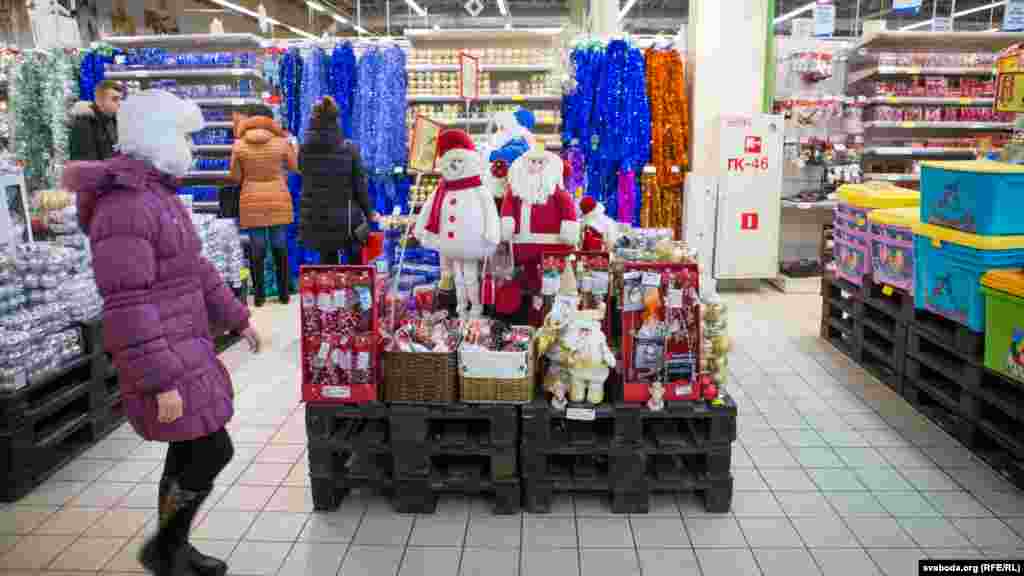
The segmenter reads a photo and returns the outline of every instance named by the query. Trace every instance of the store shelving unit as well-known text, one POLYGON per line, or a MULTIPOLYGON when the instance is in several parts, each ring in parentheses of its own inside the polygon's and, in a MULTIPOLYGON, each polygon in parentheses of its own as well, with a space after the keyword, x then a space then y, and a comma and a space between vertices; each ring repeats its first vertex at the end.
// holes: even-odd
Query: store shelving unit
MULTIPOLYGON (((851 47, 848 58, 847 94, 867 96, 868 111, 877 106, 900 107, 909 106, 990 108, 993 102, 993 97, 972 95, 958 96, 892 95, 876 94, 874 80, 912 79, 926 77, 942 77, 946 80, 961 78, 981 79, 994 78, 995 71, 986 59, 956 58, 956 55, 984 54, 991 55, 1013 44, 1024 41, 1023 33, 992 33, 882 32, 870 35, 851 47), (933 54, 940 57, 925 60, 915 57, 899 58, 912 55, 933 54), (927 62, 934 65, 902 65, 908 62, 927 62)), ((1010 122, 868 120, 864 122, 865 134, 864 164, 865 178, 893 182, 908 186, 917 186, 916 161, 925 158, 972 158, 976 153, 973 147, 941 145, 942 141, 997 137, 1013 128, 1010 122)))
POLYGON ((562 95, 552 91, 547 77, 555 68, 550 59, 557 30, 445 30, 441 32, 430 30, 409 30, 407 34, 409 41, 409 62, 407 68, 411 88, 416 77, 423 78, 425 73, 435 79, 444 79, 441 84, 457 89, 454 80, 458 71, 457 56, 461 50, 481 53, 479 72, 488 78, 490 85, 482 87, 479 99, 467 104, 457 95, 445 93, 434 94, 410 91, 408 97, 410 108, 409 121, 422 111, 436 122, 465 130, 479 141, 486 137, 485 131, 491 123, 495 110, 522 106, 534 111, 537 117, 534 133, 547 149, 554 151, 560 150, 558 106, 562 95), (516 93, 499 93, 498 84, 517 81, 523 83, 530 77, 545 75, 545 92, 528 94, 525 88, 516 93))
MULTIPOLYGON (((115 47, 128 50, 133 49, 155 48, 175 52, 249 52, 259 55, 267 44, 261 37, 251 34, 189 34, 185 35, 118 37, 109 39, 109 43, 115 47)), ((262 82, 262 71, 257 64, 244 67, 181 68, 167 67, 136 68, 110 71, 105 76, 110 79, 132 82, 146 85, 155 80, 175 80, 185 84, 209 84, 245 81, 256 83, 262 82)), ((257 86, 251 86, 248 95, 196 97, 191 99, 206 111, 217 109, 229 112, 262 102, 257 86)), ((229 175, 227 170, 192 170, 183 179, 189 184, 223 184, 229 175)), ((231 152, 232 144, 205 144, 193 146, 197 155, 223 158, 231 152)), ((231 121, 217 120, 206 122, 206 128, 232 128, 231 121)), ((211 202, 195 202, 194 207, 203 211, 209 211, 211 202)))

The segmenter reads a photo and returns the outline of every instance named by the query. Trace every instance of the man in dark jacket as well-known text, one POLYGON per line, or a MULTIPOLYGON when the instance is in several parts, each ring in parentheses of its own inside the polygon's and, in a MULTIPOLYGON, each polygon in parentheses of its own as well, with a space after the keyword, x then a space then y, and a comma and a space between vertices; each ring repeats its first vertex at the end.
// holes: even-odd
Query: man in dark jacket
POLYGON ((94 102, 77 102, 71 112, 70 161, 105 161, 114 155, 114 149, 117 142, 117 129, 116 116, 122 100, 122 89, 119 84, 106 79, 97 87, 94 102))

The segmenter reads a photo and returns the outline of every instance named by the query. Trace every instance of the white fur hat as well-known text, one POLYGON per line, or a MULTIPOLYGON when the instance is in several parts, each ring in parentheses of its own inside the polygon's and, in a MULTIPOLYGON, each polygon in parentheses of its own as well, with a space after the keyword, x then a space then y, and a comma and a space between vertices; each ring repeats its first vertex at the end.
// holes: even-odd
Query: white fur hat
POLYGON ((147 90, 130 96, 124 100, 118 113, 118 147, 121 152, 149 161, 160 170, 178 175, 189 166, 182 168, 181 163, 191 164, 190 144, 186 136, 203 128, 204 122, 201 110, 194 102, 184 100, 167 91, 159 90, 147 90))

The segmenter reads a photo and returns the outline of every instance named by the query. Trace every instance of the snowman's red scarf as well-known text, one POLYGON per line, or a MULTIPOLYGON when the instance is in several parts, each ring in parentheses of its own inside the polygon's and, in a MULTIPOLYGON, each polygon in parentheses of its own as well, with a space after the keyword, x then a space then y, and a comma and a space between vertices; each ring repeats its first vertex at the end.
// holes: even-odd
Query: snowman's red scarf
POLYGON ((426 227, 426 231, 435 234, 440 234, 440 223, 443 204, 449 192, 453 192, 482 186, 482 179, 478 176, 472 176, 466 178, 450 181, 442 179, 435 194, 426 227))

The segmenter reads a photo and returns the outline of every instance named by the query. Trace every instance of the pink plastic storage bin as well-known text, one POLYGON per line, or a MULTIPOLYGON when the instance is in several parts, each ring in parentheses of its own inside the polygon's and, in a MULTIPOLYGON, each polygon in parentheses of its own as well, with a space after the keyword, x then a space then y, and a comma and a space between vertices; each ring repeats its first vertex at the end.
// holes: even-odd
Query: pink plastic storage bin
POLYGON ((864 275, 873 273, 871 233, 868 224, 868 217, 874 210, 919 206, 919 192, 883 182, 868 182, 861 184, 850 184, 842 186, 839 191, 839 202, 834 214, 836 267, 838 276, 858 286, 862 284, 864 275))
POLYGON ((876 210, 867 215, 871 247, 872 275, 876 283, 890 286, 913 294, 914 276, 914 240, 913 225, 920 220, 920 208, 914 207, 876 210))

